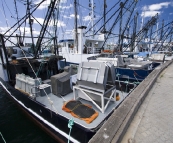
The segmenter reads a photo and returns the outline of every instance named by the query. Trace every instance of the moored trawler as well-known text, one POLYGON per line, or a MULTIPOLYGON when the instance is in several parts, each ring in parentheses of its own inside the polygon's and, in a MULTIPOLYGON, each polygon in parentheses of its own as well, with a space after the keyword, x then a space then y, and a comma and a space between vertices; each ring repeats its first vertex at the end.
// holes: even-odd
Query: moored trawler
POLYGON ((77 71, 72 67, 66 67, 62 73, 53 76, 49 79, 43 80, 40 78, 33 78, 29 76, 22 74, 17 74, 15 88, 11 86, 5 82, 1 79, 0 83, 4 89, 8 94, 19 106, 23 110, 38 124, 45 130, 54 138, 59 141, 67 142, 68 139, 72 142, 88 142, 89 140, 96 132, 102 125, 105 121, 118 106, 134 88, 135 86, 131 84, 128 85, 120 82, 115 83, 115 74, 113 65, 109 64, 94 62, 82 62, 79 66, 77 71), (121 88, 116 89, 116 85, 121 84, 121 88), (69 124, 71 124, 71 128, 68 128, 69 124), (69 133, 71 129, 71 135, 69 133))
MULTIPOLYGON (((62 39, 57 44, 57 27, 58 19, 54 18, 59 16, 55 14, 59 9, 59 1, 55 0, 51 0, 43 23, 41 27, 39 36, 34 38, 38 41, 35 43, 32 29, 33 23, 36 19, 32 19, 34 10, 44 1, 33 5, 28 1, 21 1, 27 5, 27 14, 22 19, 17 18, 17 22, 14 26, 19 25, 16 29, 20 30, 20 26, 28 20, 31 33, 31 45, 27 48, 22 46, 24 39, 17 38, 17 45, 8 39, 14 37, 15 29, 12 33, 13 27, 0 36, 0 41, 3 43, 0 46, 0 51, 2 74, 0 82, 4 90, 19 106, 27 115, 56 140, 60 142, 88 142, 92 137, 129 94, 141 81, 145 79, 148 75, 159 63, 154 63, 153 61, 143 60, 136 61, 133 59, 129 59, 123 55, 114 54, 114 52, 107 48, 107 40, 112 39, 111 35, 119 37, 117 47, 113 47, 115 51, 122 52, 125 46, 132 51, 136 48, 134 44, 140 41, 147 29, 152 26, 153 22, 145 25, 143 29, 136 35, 134 28, 132 33, 125 36, 125 32, 130 22, 130 18, 135 8, 137 1, 130 1, 126 0, 124 3, 120 1, 110 8, 112 9, 119 4, 121 4, 117 11, 112 11, 107 20, 104 13, 104 23, 97 32, 92 24, 92 29, 87 29, 88 27, 82 26, 78 26, 77 21, 77 14, 75 11, 74 39, 62 39), (14 45, 12 57, 10 61, 6 49, 6 41, 10 41, 14 45), (123 15, 127 9, 129 16, 125 24, 122 24, 123 15), (115 25, 120 22, 119 34, 113 32, 115 25), (123 38, 131 39, 130 44, 123 45, 123 38), (49 25, 53 29, 53 33, 46 30, 49 25), (104 52, 110 53, 103 57, 99 56, 100 53, 105 54, 104 52), (111 22, 111 26, 108 28, 105 23, 111 22), (86 35, 86 30, 91 31, 91 35, 86 35), (54 54, 47 55, 51 50, 54 54), (89 57, 96 58, 90 60, 89 57), (13 34, 5 35, 10 32, 13 34), (51 42, 55 43, 50 46, 51 42), (53 21, 49 20, 53 17, 53 21), (53 22, 53 26, 49 24, 53 22), (61 61, 65 63, 62 65, 61 61), (111 20, 113 16, 116 16, 111 20), (50 47, 53 49, 48 49, 50 47)), ((159 62, 164 62, 164 54, 159 58, 154 55, 150 60, 159 60, 159 62)), ((94 16, 94 3, 90 4, 92 16, 94 16)), ((104 8, 107 7, 105 2, 104 8)), ((75 7, 77 3, 75 0, 75 7)), ((135 16, 134 19, 138 20, 135 16)))

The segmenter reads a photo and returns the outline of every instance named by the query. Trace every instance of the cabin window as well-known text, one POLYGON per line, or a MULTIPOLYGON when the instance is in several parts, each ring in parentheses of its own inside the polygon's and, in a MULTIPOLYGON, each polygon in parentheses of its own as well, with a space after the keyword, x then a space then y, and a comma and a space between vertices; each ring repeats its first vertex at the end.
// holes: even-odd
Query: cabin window
POLYGON ((58 45, 58 49, 59 48, 63 47, 63 43, 61 43, 58 45))
POLYGON ((97 41, 94 45, 94 47, 98 48, 98 43, 97 41))
POLYGON ((92 43, 90 43, 90 47, 92 47, 92 43))
POLYGON ((85 42, 86 47, 90 47, 89 46, 88 42, 85 42))
POLYGON ((30 48, 28 48, 28 52, 31 53, 32 53, 32 49, 30 48))
POLYGON ((13 49, 12 52, 13 50, 13 54, 17 54, 17 49, 13 49))
POLYGON ((71 44, 71 48, 74 48, 74 46, 75 45, 71 44))
POLYGON ((71 48, 71 44, 68 44, 68 48, 71 48))

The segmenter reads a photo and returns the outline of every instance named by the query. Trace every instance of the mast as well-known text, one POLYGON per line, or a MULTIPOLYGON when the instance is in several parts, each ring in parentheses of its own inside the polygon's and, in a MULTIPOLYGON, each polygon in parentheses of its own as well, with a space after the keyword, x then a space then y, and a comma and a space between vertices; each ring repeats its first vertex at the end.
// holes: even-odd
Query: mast
POLYGON ((162 24, 160 36, 160 42, 162 40, 163 36, 163 30, 164 24, 164 20, 162 20, 162 24))
POLYGON ((57 21, 56 17, 55 10, 53 14, 54 24, 54 40, 53 38, 54 46, 54 54, 57 55, 55 54, 59 55, 59 52, 57 48, 58 45, 57 40, 57 34, 56 36, 57 32, 57 28, 56 23, 57 22, 56 19, 57 21))
POLYGON ((106 0, 104 0, 104 14, 103 12, 104 16, 103 14, 104 18, 104 31, 106 31, 105 23, 106 21, 106 0))
POLYGON ((122 37, 122 14, 124 5, 122 1, 120 4, 120 9, 121 7, 120 11, 120 15, 119 13, 120 17, 120 22, 119 33, 119 37, 118 42, 119 50, 122 51, 121 39, 122 37))
POLYGON ((56 1, 58 0, 51 0, 49 7, 48 5, 48 10, 46 16, 44 20, 43 25, 41 29, 40 34, 37 41, 35 49, 36 49, 35 57, 36 59, 38 55, 38 51, 41 50, 41 43, 45 34, 45 32, 47 28, 49 21, 55 8, 56 4, 56 1))
POLYGON ((19 27, 20 36, 21 36, 21 32, 19 24, 19 20, 18 13, 17 9, 16 0, 14 0, 15 7, 15 11, 17 16, 17 23, 19 27))
POLYGON ((156 37, 155 39, 157 42, 158 38, 158 27, 159 23, 157 21, 156 28, 156 32, 155 37, 156 37))
POLYGON ((129 39, 130 36, 129 32, 130 34, 130 28, 129 24, 127 28, 127 32, 128 44, 130 41, 130 37, 129 39))
POLYGON ((27 13, 29 16, 29 23, 31 36, 32 43, 32 47, 34 54, 35 52, 34 48, 34 44, 33 31, 32 29, 33 19, 31 19, 30 8, 29 6, 30 4, 29 0, 27 0, 27 13))
POLYGON ((152 41, 152 35, 153 31, 152 33, 153 29, 153 25, 151 25, 150 32, 149 47, 149 51, 153 52, 152 51, 151 43, 152 41))
POLYGON ((91 18, 92 22, 91 20, 92 24, 92 33, 94 39, 94 16, 95 18, 94 12, 94 8, 95 8, 93 0, 92 1, 92 17, 91 18))
POLYGON ((94 25, 94 20, 95 16, 94 12, 95 6, 93 0, 90 1, 90 0, 89 1, 89 7, 91 7, 91 12, 89 14, 91 17, 91 25, 92 29, 91 27, 92 33, 93 39, 94 37, 94 32, 95 34, 94 25))
POLYGON ((106 11, 107 5, 106 4, 106 0, 104 0, 104 10, 103 14, 104 20, 104 29, 103 27, 104 39, 106 38, 105 32, 106 34, 106 11))
POLYGON ((75 28, 75 42, 74 43, 76 48, 77 54, 78 52, 78 37, 77 24, 77 2, 78 1, 74 0, 74 8, 75 18, 74 22, 75 28))
POLYGON ((135 49, 136 45, 135 46, 136 42, 135 43, 136 39, 136 35, 137 25, 137 21, 138 13, 136 13, 136 15, 134 17, 134 24, 133 29, 132 40, 131 51, 130 49, 131 52, 135 49))

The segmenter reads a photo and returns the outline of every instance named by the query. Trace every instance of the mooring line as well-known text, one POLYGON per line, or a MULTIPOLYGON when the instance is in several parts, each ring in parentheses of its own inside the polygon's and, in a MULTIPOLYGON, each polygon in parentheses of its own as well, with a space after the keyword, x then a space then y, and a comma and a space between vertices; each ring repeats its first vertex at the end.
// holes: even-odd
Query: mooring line
POLYGON ((6 143, 6 142, 1 132, 0 133, 0 134, 4 142, 5 143, 6 143))

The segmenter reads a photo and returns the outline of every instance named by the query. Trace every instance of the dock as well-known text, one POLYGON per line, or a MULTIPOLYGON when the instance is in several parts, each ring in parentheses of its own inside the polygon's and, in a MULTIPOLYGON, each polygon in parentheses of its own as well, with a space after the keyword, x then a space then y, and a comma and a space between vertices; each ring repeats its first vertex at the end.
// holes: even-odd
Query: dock
POLYGON ((151 143, 166 142, 172 142, 173 138, 172 133, 173 135, 172 125, 173 127, 173 102, 172 104, 173 98, 173 64, 172 60, 164 63, 155 69, 140 83, 124 101, 114 112, 104 124, 93 137, 89 142, 90 143, 100 142, 105 143, 146 143, 153 142, 151 143))

